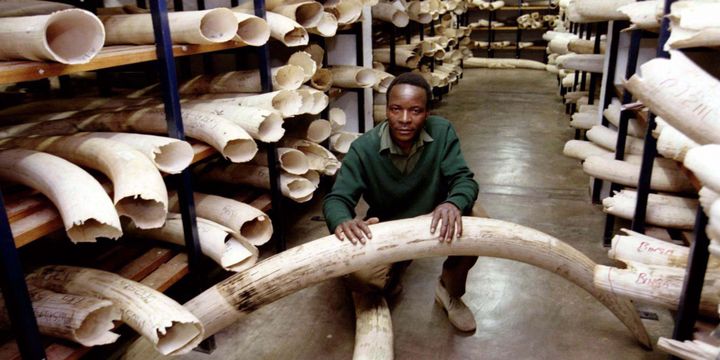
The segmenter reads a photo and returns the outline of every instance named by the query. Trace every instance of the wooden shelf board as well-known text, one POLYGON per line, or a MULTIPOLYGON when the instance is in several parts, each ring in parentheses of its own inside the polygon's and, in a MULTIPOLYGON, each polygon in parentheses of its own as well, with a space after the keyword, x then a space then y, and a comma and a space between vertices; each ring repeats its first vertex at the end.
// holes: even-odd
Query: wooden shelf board
MULTIPOLYGON (((28 191, 22 195, 14 196, 16 195, 6 196, 6 207, 16 247, 20 248, 40 238, 63 228, 63 222, 55 206, 46 198, 43 195, 28 191)), ((193 162, 199 161, 208 157, 216 153, 215 149, 203 143, 191 140, 192 147, 195 152, 193 162)))
MULTIPOLYGON (((69 65, 51 62, 21 61, 6 61, 0 62, 0 84, 12 83, 35 80, 85 71, 89 71, 150 61, 157 59, 155 45, 118 45, 104 47, 97 56, 87 64, 69 65)), ((242 43, 232 42, 204 45, 173 45, 173 52, 176 57, 186 56, 242 47, 242 43)))

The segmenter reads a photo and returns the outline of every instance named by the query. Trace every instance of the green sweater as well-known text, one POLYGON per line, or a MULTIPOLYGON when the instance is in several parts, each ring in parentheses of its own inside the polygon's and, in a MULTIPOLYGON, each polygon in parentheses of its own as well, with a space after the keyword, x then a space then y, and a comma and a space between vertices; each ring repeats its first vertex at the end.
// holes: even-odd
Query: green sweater
POLYGON ((469 214, 478 194, 478 186, 464 160, 456 132, 448 120, 437 116, 429 116, 426 121, 424 129, 433 138, 432 142, 425 143, 418 164, 405 176, 395 167, 389 157, 388 151, 380 152, 380 125, 355 140, 344 158, 332 190, 324 199, 323 211, 329 229, 332 233, 338 225, 355 217, 355 208, 361 195, 369 205, 367 217, 377 217, 382 221, 386 221, 413 217, 432 212, 437 205, 444 202, 454 203, 464 214, 469 214))

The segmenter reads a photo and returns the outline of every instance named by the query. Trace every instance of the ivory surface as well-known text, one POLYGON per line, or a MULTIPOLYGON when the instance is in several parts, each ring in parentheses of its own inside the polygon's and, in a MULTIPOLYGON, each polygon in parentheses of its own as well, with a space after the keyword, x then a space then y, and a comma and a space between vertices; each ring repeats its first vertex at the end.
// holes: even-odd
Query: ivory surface
POLYGON ((598 73, 603 73, 604 54, 566 54, 557 57, 556 62, 557 66, 561 68, 598 73))
POLYGON ((380 294, 368 294, 352 292, 352 296, 354 305, 356 322, 355 333, 355 342, 353 356, 353 360, 390 360, 394 358, 393 337, 392 320, 390 310, 384 296, 380 294))
POLYGON ((360 0, 329 0, 324 2, 325 11, 333 14, 337 18, 338 24, 343 25, 353 23, 359 20, 362 14, 363 4, 360 0))
POLYGON ((692 171, 695 176, 699 179, 702 184, 715 192, 720 192, 720 144, 710 144, 693 148, 688 151, 684 161, 685 167, 692 171))
MULTIPOLYGON (((570 38, 567 48, 568 51, 578 54, 594 54, 594 40, 590 40, 575 38, 570 38)), ((605 51, 606 43, 601 40, 600 45, 600 53, 604 55, 605 51)))
POLYGON ((626 83, 625 87, 656 114, 661 117, 669 124, 699 144, 720 143, 720 104, 716 101, 720 96, 720 82, 711 75, 705 72, 679 51, 671 51, 671 59, 664 59, 658 58, 641 65, 642 77, 634 75, 626 83))
POLYGON ((308 32, 299 24, 293 20, 285 16, 268 11, 266 15, 267 22, 270 28, 271 33, 271 37, 281 42, 288 47, 293 47, 307 45, 309 40, 308 32))
MULTIPOLYGON (((622 229, 625 235, 618 234, 613 237, 611 249, 608 251, 609 258, 625 262, 635 262, 647 265, 654 265, 676 267, 684 269, 687 265, 689 251, 689 247, 685 246, 677 245, 667 241, 659 240, 649 236, 626 229, 622 229)), ((720 261, 711 257, 708 266, 712 268, 716 268, 720 265, 720 261)))
POLYGON ((321 91, 327 91, 331 88, 333 84, 332 73, 329 69, 318 69, 310 80, 310 84, 312 87, 321 91))
POLYGON ((622 20, 628 20, 627 16, 618 10, 619 7, 635 2, 635 0, 576 0, 570 6, 575 9, 579 15, 586 19, 593 21, 622 20))
MULTIPOLYGON (((676 309, 678 304, 683 285, 686 269, 674 267, 647 265, 636 263, 628 263, 628 269, 622 269, 600 265, 595 265, 594 278, 594 285, 600 289, 635 300, 665 307, 669 309, 676 309)), ((718 272, 708 271, 706 275, 699 310, 705 314, 716 314, 719 300, 717 282, 718 272)))
POLYGON ((368 88, 373 86, 378 81, 374 70, 372 69, 358 66, 344 65, 334 65, 328 69, 332 70, 333 82, 333 86, 344 88, 368 88))
POLYGON ((545 70, 545 64, 541 62, 537 61, 522 59, 481 58, 473 57, 464 61, 464 66, 467 68, 522 68, 530 69, 545 70))
POLYGON ((232 41, 252 46, 262 46, 269 40, 270 34, 270 30, 269 26, 265 20, 253 15, 236 12, 233 12, 238 22, 238 29, 232 41))
POLYGON ((584 161, 587 157, 597 155, 607 155, 612 154, 612 152, 589 141, 577 140, 569 140, 565 145, 562 153, 566 156, 578 159, 579 160, 584 161))
MULTIPOLYGON (((589 156, 583 164, 583 170, 591 176, 614 182, 615 183, 633 187, 637 186, 639 179, 640 165, 634 164, 624 161, 616 160, 600 156, 589 156)), ((686 176, 678 170, 658 166, 654 164, 650 185, 651 189, 659 191, 676 192, 689 192, 694 190, 686 176)))
MULTIPOLYGON (((282 170, 294 175, 303 175, 309 171, 309 163, 305 154, 297 149, 285 147, 277 147, 278 158, 278 162, 282 170)), ((263 151, 258 153, 253 162, 259 165, 268 166, 267 153, 263 151)))
POLYGON ((300 116, 288 120, 285 124, 287 130, 288 136, 292 137, 305 139, 316 143, 320 143, 328 139, 331 134, 331 123, 327 120, 314 118, 312 117, 300 116))
POLYGON ((331 37, 335 36, 337 31, 338 25, 338 21, 335 15, 331 13, 327 12, 323 12, 320 22, 314 27, 307 29, 308 32, 319 35, 323 37, 331 37))
POLYGON ((303 51, 299 51, 292 54, 288 60, 288 65, 292 65, 300 67, 303 71, 304 76, 302 81, 303 83, 309 81, 313 76, 319 67, 313 59, 311 54, 307 52, 303 51))
POLYGON ((373 89, 377 92, 382 94, 386 93, 390 83, 394 80, 395 76, 384 71, 373 69, 375 73, 376 77, 376 81, 374 85, 373 84, 373 89))
MULTIPOLYGON (((196 221, 198 234, 202 253, 214 261, 225 270, 237 272, 248 268, 254 265, 258 257, 258 250, 246 240, 231 229, 209 220, 198 217, 196 221)), ((158 229, 143 230, 132 227, 125 228, 127 232, 137 237, 149 238, 179 245, 185 245, 182 219, 180 214, 174 213, 169 213, 164 226, 158 229)))
POLYGON ((622 6, 617 9, 620 12, 626 15, 632 23, 634 28, 642 29, 657 32, 660 28, 660 21, 663 15, 664 7, 664 1, 651 0, 653 1, 643 1, 630 3, 622 6))
POLYGON ((347 153, 353 141, 357 139, 361 134, 348 132, 337 132, 330 136, 330 150, 343 154, 347 153))
POLYGON ((44 267, 27 276, 28 284, 58 292, 66 292, 70 294, 100 297, 111 301, 121 310, 123 321, 151 342, 157 351, 164 355, 176 355, 189 352, 200 343, 204 336, 202 323, 189 311, 173 300, 154 289, 112 273, 94 269, 57 265, 44 267))
MULTIPOLYGON (((596 125, 586 132, 586 137, 592 142, 609 150, 614 151, 616 150, 618 132, 602 125, 596 125)), ((633 154, 642 155, 644 147, 644 140, 631 136, 627 136, 625 142, 625 154, 633 154)))
MULTIPOLYGON (((603 112, 604 117, 612 124, 619 128, 620 121, 621 109, 622 105, 617 99, 613 99, 610 105, 603 112)), ((646 131, 646 127, 639 124, 636 118, 629 118, 628 121, 627 131, 628 135, 640 138, 644 136, 646 131)))
MULTIPOLYGON (((271 220, 264 212, 252 206, 236 200, 214 195, 195 192, 193 196, 194 197, 195 207, 197 217, 211 221, 221 225, 231 230, 240 236, 253 246, 259 246, 264 244, 271 239, 273 230, 271 220)), ((174 193, 170 200, 170 211, 175 212, 179 212, 178 196, 174 193)))
POLYGON ((332 130, 336 132, 343 128, 346 124, 346 115, 343 109, 338 107, 334 107, 329 110, 328 115, 332 130))
POLYGON ((716 359, 720 354, 720 348, 704 342, 700 340, 690 340, 680 341, 663 337, 660 337, 657 344, 658 348, 663 351, 682 359, 689 360, 697 360, 716 359))
POLYGON ((69 136, 40 137, 7 139, 0 143, 0 147, 17 147, 49 153, 63 158, 76 164, 97 170, 106 175, 113 183, 113 201, 119 215, 127 216, 140 228, 157 228, 163 225, 167 212, 167 191, 161 175, 153 163, 142 153, 130 146, 118 141, 90 136, 83 133, 69 136))
POLYGON ((687 152, 691 149, 699 146, 699 145, 673 127, 668 125, 663 127, 657 141, 657 149, 658 153, 667 158, 673 159, 680 162, 684 161, 687 152))
POLYGON ((175 174, 179 173, 190 165, 194 156, 194 152, 191 145, 187 142, 167 137, 143 134, 138 134, 115 132, 95 132, 84 135, 90 138, 103 138, 123 143, 139 151, 152 161, 155 166, 161 171, 171 174, 175 174))
MULTIPOLYGON (((411 69, 417 68, 420 58, 413 52, 406 49, 396 49, 396 65, 399 66, 411 69)), ((390 48, 378 48, 373 50, 373 60, 388 64, 390 63, 390 48)))
MULTIPOLYGON (((45 335, 66 339, 88 347, 107 344, 115 342, 120 335, 111 331, 114 327, 113 321, 120 320, 121 316, 120 310, 110 301, 93 297, 64 294, 42 289, 29 285, 28 289, 34 312, 40 332, 45 335)), ((0 328, 9 330, 11 326, 4 300, 0 295, 0 328)))
POLYGON ((578 112, 573 114, 571 118, 570 126, 571 126, 577 129, 581 129, 588 130, 599 124, 599 115, 595 112, 578 112))
MULTIPOLYGON (((36 135, 54 135, 71 134, 81 131, 96 131, 137 132, 163 135, 167 134, 166 116, 163 110, 156 108, 100 113, 92 115, 47 122, 32 123, 5 128, 0 133, 0 137, 36 135)), ((240 162, 249 161, 257 151, 257 147, 253 139, 244 129, 228 119, 209 113, 190 110, 183 110, 182 115, 186 136, 202 141, 213 147, 230 160, 240 162)))
POLYGON ((718 24, 716 16, 720 11, 720 5, 716 2, 710 2, 679 1, 671 4, 671 11, 669 16, 672 30, 670 36, 665 46, 665 50, 693 47, 713 47, 720 46, 720 25, 718 24))
MULTIPOLYGON (((594 287, 592 281, 594 262, 581 253, 559 240, 536 230, 499 220, 463 217, 463 237, 448 244, 440 242, 429 233, 430 216, 369 225, 374 238, 363 246, 354 246, 347 241, 341 242, 332 235, 298 246, 294 250, 281 253, 258 263, 254 267, 220 282, 184 305, 201 319, 206 330, 205 335, 209 336, 236 322, 246 314, 296 291, 325 280, 376 265, 423 257, 457 255, 493 256, 524 262, 558 274, 586 290, 612 311, 630 330, 640 343, 649 346, 651 341, 632 304, 627 300, 594 287)), ((143 354, 136 349, 129 352, 129 356, 143 354)))
POLYGON ((190 110, 206 113, 215 114, 225 119, 229 120, 244 130, 253 138, 265 142, 274 142, 280 139, 284 135, 283 120, 278 112, 257 107, 239 105, 228 102, 217 102, 189 101, 182 104, 183 111, 190 110))
MULTIPOLYGON (((238 20, 228 8, 216 8, 211 10, 172 12, 168 13, 168 21, 171 34, 172 42, 176 44, 206 44, 226 42, 234 38, 238 30, 238 20)), ((155 44, 151 14, 130 14, 124 15, 103 16, 102 20, 106 33, 105 45, 125 44, 155 44)))
POLYGON ((0 24, 0 60, 33 60, 40 61, 49 60, 67 64, 85 64, 95 57, 102 47, 105 40, 105 32, 103 25, 97 17, 88 11, 77 9, 66 9, 47 15, 43 15, 9 18, 3 18, 0 24))
MULTIPOLYGON (((266 166, 262 166, 250 164, 229 164, 226 166, 214 166, 203 173, 203 178, 212 181, 216 181, 234 184, 244 184, 259 188, 266 189, 270 189, 270 180, 269 171, 266 166)), ((280 174, 280 187, 283 195, 297 202, 305 202, 311 199, 316 187, 311 182, 301 176, 284 173, 280 174)))
POLYGON ((401 9, 397 7, 391 3, 378 3, 372 7, 372 17, 383 21, 392 23, 395 27, 403 28, 407 26, 410 19, 407 13, 401 9))
POLYGON ((273 8, 272 11, 276 13, 289 18, 295 21, 303 27, 308 28, 316 26, 321 20, 324 9, 321 3, 314 1, 301 1, 303 2, 287 3, 273 8))
MULTIPOLYGON (((242 71, 232 71, 217 75, 199 75, 192 79, 187 81, 181 85, 178 90, 182 94, 230 93, 239 93, 243 92, 252 93, 257 93, 262 92, 261 80, 259 71, 255 70, 246 70, 242 71)), ((273 90, 293 90, 299 88, 304 81, 305 74, 301 67, 294 65, 287 65, 271 69, 273 90)))
POLYGON ((339 170, 341 163, 334 154, 322 146, 312 142, 305 140, 293 138, 285 138, 281 141, 284 146, 296 148, 305 154, 308 159, 310 169, 318 171, 325 175, 332 176, 339 170))
MULTIPOLYGON (((646 210, 646 222, 658 226, 691 230, 694 226, 698 204, 697 200, 656 194, 649 194, 646 210)), ((625 219, 633 219, 636 207, 637 195, 635 191, 627 190, 623 190, 610 197, 603 199, 603 211, 625 219)))
POLYGON ((245 106, 256 107, 269 110, 278 111, 284 117, 290 117, 298 114, 302 104, 302 98, 296 91, 284 90, 277 91, 261 94, 247 94, 239 93, 230 95, 214 96, 205 95, 200 98, 216 103, 234 103, 238 105, 245 106))
POLYGON ((0 150, 0 178, 28 186, 40 192, 49 198, 57 208, 62 218, 67 235, 74 242, 95 242, 98 237, 116 239, 122 235, 122 231, 118 214, 113 203, 101 185, 90 175, 82 169, 68 161, 56 156, 40 152, 21 149, 0 150))
POLYGON ((48 1, 32 0, 3 0, 0 4, 0 17, 18 17, 22 16, 45 15, 53 13, 57 11, 74 8, 71 5, 48 1))

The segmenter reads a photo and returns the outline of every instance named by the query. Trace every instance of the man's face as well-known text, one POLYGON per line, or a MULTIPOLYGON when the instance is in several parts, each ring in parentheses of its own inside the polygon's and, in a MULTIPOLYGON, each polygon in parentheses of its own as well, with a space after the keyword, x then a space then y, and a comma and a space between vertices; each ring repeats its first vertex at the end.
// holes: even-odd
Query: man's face
POLYGON ((404 150, 409 150, 423 126, 428 115, 426 94, 424 88, 406 84, 401 84, 393 87, 389 96, 386 110, 386 114, 389 124, 391 138, 398 146, 404 150))

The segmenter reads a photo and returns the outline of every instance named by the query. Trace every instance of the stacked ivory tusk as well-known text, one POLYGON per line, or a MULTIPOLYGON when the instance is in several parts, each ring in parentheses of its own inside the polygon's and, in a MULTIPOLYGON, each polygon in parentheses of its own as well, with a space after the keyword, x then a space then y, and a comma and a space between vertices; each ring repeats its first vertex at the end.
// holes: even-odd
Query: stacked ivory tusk
POLYGON ((79 9, 65 9, 46 15, 25 16, 10 18, 4 18, 0 24, 0 60, 35 60, 40 61, 49 60, 67 64, 85 64, 94 58, 102 48, 106 37, 106 32, 101 21, 94 15, 87 11, 79 9))
MULTIPOLYGON (((270 240, 273 230, 270 218, 263 212, 251 206, 236 200, 214 195, 198 193, 196 192, 194 196, 196 215, 201 218, 217 223, 231 230, 249 243, 254 246, 259 246, 264 244, 270 240)), ((169 210, 175 212, 179 211, 178 196, 174 193, 170 200, 169 210)))
MULTIPOLYGON (((610 157, 600 156, 588 156, 583 163, 583 169, 588 175, 615 183, 633 187, 638 185, 640 169, 640 164, 637 160, 632 163, 629 161, 615 160, 610 157)), ((693 188, 686 176, 673 164, 666 166, 662 163, 656 162, 653 166, 653 171, 650 184, 651 189, 659 191, 674 192, 691 192, 693 188)))
MULTIPOLYGON (((674 228, 688 230, 692 229, 695 223, 696 211, 698 204, 697 200, 675 196, 655 194, 649 194, 647 202, 646 215, 646 223, 668 228, 674 228)), ((627 190, 622 190, 613 196, 603 199, 603 210, 607 213, 626 219, 632 219, 636 208, 637 194, 635 191, 627 190)))
MULTIPOLYGON (((281 169, 290 174, 297 175, 303 175, 310 171, 310 166, 306 155, 297 149, 285 147, 277 147, 278 161, 281 169)), ((267 157, 267 153, 263 151, 258 153, 258 154, 252 162, 259 165, 268 166, 267 157)))
POLYGON ((711 47, 720 46, 720 27, 715 19, 715 15, 720 11, 720 7, 718 3, 714 2, 705 2, 679 1, 671 5, 671 11, 669 17, 672 29, 670 37, 665 45, 666 49, 675 49, 691 47, 711 47))
MULTIPOLYGON (((119 334, 112 332, 115 326, 112 322, 121 319, 121 312, 111 301, 90 296, 83 296, 60 293, 39 288, 29 285, 28 289, 33 308, 40 332, 45 335, 67 339, 88 347, 113 343, 119 338, 119 334)), ((0 328, 10 330, 10 321, 4 300, 0 295, 0 328)))
POLYGON ((392 320, 390 310, 384 296, 380 294, 364 294, 353 292, 352 295, 355 312, 356 323, 355 334, 355 340, 353 356, 353 360, 391 359, 394 357, 392 320))
MULTIPOLYGON (((196 223, 197 227, 199 243, 203 254, 213 260, 225 270, 238 272, 254 265, 258 257, 258 249, 233 230, 217 223, 203 218, 198 215, 196 223)), ((182 217, 176 213, 169 213, 165 222, 161 228, 145 230, 132 226, 125 227, 126 232, 135 237, 142 237, 181 245, 185 244, 182 217)))
POLYGON ((187 353, 197 346, 204 337, 203 325, 192 313, 167 296, 144 285, 124 278, 113 273, 92 269, 67 266, 46 266, 27 276, 27 280, 30 285, 57 292, 83 296, 89 296, 108 299, 121 310, 122 320, 146 339, 150 341, 156 351, 164 355, 177 355, 187 353))
MULTIPOLYGON (((463 217, 464 239, 447 244, 434 241, 417 241, 426 238, 430 220, 427 216, 370 225, 374 239, 362 247, 354 246, 348 242, 340 242, 331 235, 297 247, 292 251, 283 252, 257 264, 251 269, 237 274, 207 290, 184 305, 188 309, 200 319, 205 328, 204 336, 209 336, 238 321, 251 312, 296 291, 324 280, 352 272, 365 267, 428 256, 467 255, 500 257, 528 263, 560 275, 586 290, 607 307, 622 321, 640 343, 649 346, 650 339, 634 307, 630 301, 593 285, 593 270, 596 265, 592 260, 558 239, 532 229, 498 220, 468 217, 463 217)), ((142 340, 130 346, 125 359, 149 359, 151 347, 142 340)))

